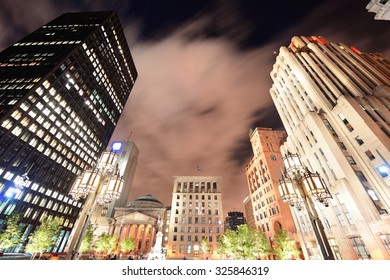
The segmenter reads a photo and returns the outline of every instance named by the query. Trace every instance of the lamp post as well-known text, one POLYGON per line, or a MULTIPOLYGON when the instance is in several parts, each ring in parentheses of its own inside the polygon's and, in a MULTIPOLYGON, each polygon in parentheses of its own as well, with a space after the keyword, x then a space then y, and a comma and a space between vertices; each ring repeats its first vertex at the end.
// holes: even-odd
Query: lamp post
POLYGON ((77 177, 69 193, 75 201, 81 198, 87 198, 84 206, 73 230, 73 234, 70 240, 67 252, 67 259, 77 259, 77 255, 91 218, 93 216, 97 204, 102 205, 107 205, 112 201, 119 198, 122 191, 124 182, 118 171, 117 164, 118 156, 112 151, 107 151, 102 154, 96 166, 96 167, 84 171, 81 175, 77 177))
POLYGON ((286 169, 285 173, 278 183, 278 187, 283 201, 290 204, 290 206, 295 207, 299 210, 306 209, 313 229, 315 234, 316 240, 324 260, 334 260, 334 256, 324 230, 323 225, 319 217, 313 201, 314 200, 324 204, 327 208, 329 204, 328 200, 332 197, 323 180, 317 172, 314 173, 309 171, 309 169, 302 164, 298 155, 288 152, 283 158, 286 169))
POLYGON ((13 186, 10 186, 7 190, 4 195, 7 199, 1 204, 0 209, 0 214, 1 214, 10 201, 20 193, 28 183, 29 181, 28 173, 31 169, 34 164, 32 164, 28 170, 21 176, 17 176, 15 180, 14 181, 13 186))

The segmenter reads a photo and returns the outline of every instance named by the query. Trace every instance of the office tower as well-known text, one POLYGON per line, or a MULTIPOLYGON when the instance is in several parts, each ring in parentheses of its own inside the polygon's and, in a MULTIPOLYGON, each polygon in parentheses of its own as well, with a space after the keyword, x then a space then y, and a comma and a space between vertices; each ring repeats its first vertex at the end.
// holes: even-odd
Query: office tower
POLYGON ((123 177, 124 181, 124 188, 119 198, 111 202, 107 210, 106 217, 112 217, 116 207, 124 207, 128 204, 129 200, 130 193, 138 161, 139 150, 133 141, 114 141, 111 145, 119 145, 121 149, 117 152, 118 156, 118 168, 119 174, 123 177))
POLYGON ((64 221, 60 239, 53 251, 62 252, 74 223, 83 204, 73 200, 67 195, 77 174, 93 165, 106 148, 135 81, 137 73, 118 18, 115 12, 89 12, 87 13, 68 13, 58 17, 0 53, 0 202, 0 219, 4 220, 6 216, 15 213, 22 213, 21 224, 23 228, 23 244, 13 251, 21 251, 28 241, 28 237, 44 217, 62 217, 64 221))
POLYGON ((224 230, 226 231, 228 229, 233 230, 237 230, 237 227, 243 224, 245 224, 245 220, 244 215, 242 212, 234 211, 230 212, 228 212, 228 216, 225 219, 225 226, 224 230))
POLYGON ((372 12, 376 14, 374 18, 377 20, 390 20, 390 1, 386 0, 372 0, 367 4, 366 9, 369 11, 367 12, 372 12))
MULTIPOLYGON (((286 142, 281 148, 282 154, 291 153, 299 155, 303 164, 313 171, 318 171, 332 194, 331 205, 326 208, 317 202, 316 207, 326 229, 326 233, 336 258, 349 259, 390 259, 390 191, 389 170, 390 148, 390 60, 380 54, 367 54, 341 43, 332 43, 321 37, 293 37, 290 46, 280 48, 271 75, 273 82, 270 92, 288 135, 286 142)), ((303 241, 309 244, 313 241, 312 232, 308 226, 305 216, 301 210, 298 218, 303 241)), ((310 258, 315 258, 315 252, 309 251, 310 258)))
POLYGON ((168 242, 169 235, 169 231, 171 212, 171 206, 166 206, 165 209, 165 215, 163 221, 164 221, 163 230, 164 237, 163 239, 162 246, 165 254, 166 254, 168 242))
POLYGON ((223 215, 222 206, 221 177, 209 176, 175 176, 174 180, 172 197, 171 216, 169 226, 167 258, 174 259, 201 259, 205 258, 212 259, 220 259, 217 250, 217 237, 223 234, 223 215), (202 239, 205 239, 209 246, 209 250, 202 250, 202 239))
POLYGON ((137 163, 139 151, 133 142, 129 141, 113 141, 110 146, 97 163, 94 168, 85 170, 81 176, 77 178, 72 186, 70 193, 75 199, 82 197, 86 197, 84 205, 69 237, 70 242, 66 245, 67 259, 77 258, 75 252, 79 252, 86 228, 93 223, 97 231, 104 232, 108 232, 111 226, 119 226, 117 219, 117 209, 127 206, 137 163), (91 191, 85 190, 90 186, 93 190, 91 191))
POLYGON ((255 218, 255 223, 257 228, 261 229, 268 239, 270 244, 270 249, 274 244, 273 239, 278 229, 282 228, 293 235, 298 240, 295 234, 297 232, 294 223, 291 212, 288 205, 282 202, 278 188, 278 181, 281 177, 281 170, 284 166, 281 154, 279 148, 286 138, 286 132, 282 131, 275 131, 270 128, 262 128, 258 127, 250 131, 249 135, 254 157, 246 167, 246 174, 249 190, 249 194, 253 207, 253 214, 255 218))

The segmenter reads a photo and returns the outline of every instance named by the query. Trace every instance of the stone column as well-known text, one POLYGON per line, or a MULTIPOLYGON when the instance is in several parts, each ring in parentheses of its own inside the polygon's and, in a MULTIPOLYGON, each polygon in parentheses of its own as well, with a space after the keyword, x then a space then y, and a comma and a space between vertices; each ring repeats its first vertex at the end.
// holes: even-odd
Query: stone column
POLYGON ((149 242, 148 251, 149 253, 154 245, 155 241, 156 230, 156 227, 153 225, 154 226, 151 226, 150 235, 149 242))
POLYGON ((140 237, 141 233, 141 229, 142 225, 140 224, 139 224, 136 226, 135 235, 136 249, 138 254, 140 249, 138 246, 139 242, 141 238, 140 237))
POLYGON ((146 235, 149 225, 144 224, 144 230, 143 232, 141 246, 141 251, 143 255, 146 251, 145 248, 146 250, 145 246, 146 240, 146 235))

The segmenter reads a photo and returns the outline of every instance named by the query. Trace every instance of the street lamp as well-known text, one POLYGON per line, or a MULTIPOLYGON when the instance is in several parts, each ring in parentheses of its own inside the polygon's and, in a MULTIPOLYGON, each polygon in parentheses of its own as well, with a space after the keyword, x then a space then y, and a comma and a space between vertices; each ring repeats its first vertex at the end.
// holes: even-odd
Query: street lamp
POLYGON ((106 205, 116 199, 118 199, 123 189, 124 181, 120 175, 117 167, 118 155, 111 151, 107 151, 102 154, 96 166, 96 167, 84 171, 81 175, 77 177, 69 193, 75 201, 81 198, 87 198, 85 204, 77 222, 73 230, 73 237, 71 237, 70 243, 67 252, 67 259, 77 259, 77 255, 91 218, 95 211, 96 204, 106 205))
POLYGON ((388 183, 389 181, 390 183, 390 166, 387 162, 383 164, 381 164, 381 165, 377 167, 377 169, 382 177, 386 177, 388 183))
POLYGON ((32 164, 28 170, 21 176, 17 176, 13 183, 13 186, 10 186, 7 190, 4 195, 7 199, 7 200, 2 203, 0 207, 0 214, 1 214, 10 201, 20 193, 29 182, 28 172, 29 172, 34 164, 32 164))
POLYGON ((324 260, 334 260, 334 256, 327 238, 321 221, 318 216, 313 200, 317 201, 324 204, 327 208, 329 204, 328 200, 332 197, 327 187, 318 172, 310 172, 309 169, 302 164, 298 155, 288 152, 283 158, 286 169, 285 173, 278 183, 278 186, 283 202, 289 203, 291 207, 295 207, 299 210, 306 209, 319 247, 324 260))

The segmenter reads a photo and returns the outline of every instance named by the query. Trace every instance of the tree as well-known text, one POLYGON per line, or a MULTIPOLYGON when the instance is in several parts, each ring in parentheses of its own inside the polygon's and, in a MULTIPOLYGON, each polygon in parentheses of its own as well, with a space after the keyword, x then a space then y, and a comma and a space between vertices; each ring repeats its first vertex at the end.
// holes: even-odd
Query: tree
POLYGON ((291 259, 292 259, 294 255, 298 256, 299 252, 295 246, 295 240, 291 238, 289 233, 284 229, 280 228, 277 232, 274 237, 274 243, 276 244, 276 248, 274 248, 273 253, 277 255, 278 259, 282 260, 291 259))
POLYGON ((228 256, 234 256, 233 252, 237 250, 238 244, 238 239, 237 232, 229 229, 225 231, 224 235, 218 237, 217 250, 218 253, 221 254, 228 256))
POLYGON ((203 253, 204 259, 206 259, 206 252, 207 254, 210 250, 211 246, 209 241, 207 237, 203 236, 200 244, 200 248, 202 253, 203 253))
POLYGON ((35 256, 38 252, 41 259, 42 254, 50 249, 55 246, 61 230, 61 226, 63 221, 62 218, 58 218, 58 217, 50 220, 45 217, 38 229, 33 232, 30 239, 30 243, 26 247, 25 251, 32 254, 31 260, 32 258, 33 260, 35 256))
POLYGON ((94 236, 94 232, 96 228, 96 226, 89 224, 88 226, 85 234, 80 247, 81 252, 86 252, 92 249, 91 248, 91 247, 94 236))
POLYGON ((1 231, 0 234, 0 252, 4 251, 17 245, 21 242, 21 229, 18 224, 20 217, 20 215, 16 214, 12 214, 6 218, 5 224, 6 228, 1 231))
POLYGON ((228 247, 226 243, 224 241, 224 237, 223 235, 219 235, 218 237, 217 235, 217 253, 221 255, 222 256, 226 257, 227 254, 228 256, 228 247))
POLYGON ((135 246, 135 240, 129 237, 124 237, 126 238, 123 238, 120 244, 121 251, 124 251, 122 252, 127 253, 133 250, 134 250, 135 246))
POLYGON ((238 226, 236 231, 231 230, 227 230, 221 238, 218 246, 222 248, 219 249, 227 254, 231 254, 235 259, 248 260, 253 260, 258 259, 269 254, 269 247, 267 239, 263 232, 257 229, 249 227, 245 224, 238 226))
POLYGON ((117 234, 111 235, 110 235, 106 233, 101 233, 103 234, 99 235, 96 241, 96 251, 101 252, 105 252, 108 254, 112 253, 110 252, 116 249, 117 243, 117 238, 118 238, 117 234))

